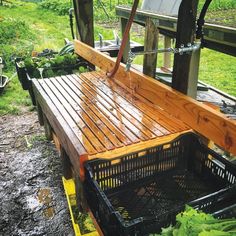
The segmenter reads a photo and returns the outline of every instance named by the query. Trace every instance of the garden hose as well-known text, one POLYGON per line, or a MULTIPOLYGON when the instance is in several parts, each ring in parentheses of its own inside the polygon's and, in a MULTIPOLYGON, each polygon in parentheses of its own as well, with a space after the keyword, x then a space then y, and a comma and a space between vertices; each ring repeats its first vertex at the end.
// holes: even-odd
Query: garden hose
POLYGON ((74 8, 70 8, 69 11, 70 26, 71 29, 72 39, 75 39, 74 31, 73 26, 73 14, 74 8))
POLYGON ((203 37, 203 29, 202 29, 205 22, 205 19, 204 19, 208 8, 212 0, 206 0, 200 13, 199 17, 197 21, 196 39, 202 39, 203 37))
POLYGON ((110 78, 114 77, 119 67, 123 54, 124 51, 126 46, 127 41, 128 41, 130 29, 133 22, 134 18, 139 2, 139 0, 134 0, 134 1, 131 12, 128 22, 126 26, 124 34, 120 48, 118 54, 115 66, 114 67, 111 72, 107 72, 107 76, 110 78))

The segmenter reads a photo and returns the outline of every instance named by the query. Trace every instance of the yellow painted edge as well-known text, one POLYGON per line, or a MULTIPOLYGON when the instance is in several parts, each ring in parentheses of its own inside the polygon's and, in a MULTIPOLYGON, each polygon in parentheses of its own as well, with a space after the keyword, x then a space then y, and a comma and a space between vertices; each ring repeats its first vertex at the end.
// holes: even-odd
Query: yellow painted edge
POLYGON ((75 236, 99 236, 98 232, 96 231, 85 234, 82 235, 78 224, 75 223, 74 217, 70 201, 69 196, 70 195, 75 195, 75 185, 73 179, 66 180, 63 176, 62 179, 62 180, 67 200, 70 213, 72 223, 75 234, 75 236))

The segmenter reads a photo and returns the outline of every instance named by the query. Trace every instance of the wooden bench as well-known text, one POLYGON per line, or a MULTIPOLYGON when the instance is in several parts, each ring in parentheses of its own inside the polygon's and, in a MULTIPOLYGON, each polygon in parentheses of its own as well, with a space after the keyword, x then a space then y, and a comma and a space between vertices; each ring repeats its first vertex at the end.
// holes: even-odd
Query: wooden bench
POLYGON ((40 122, 45 124, 45 128, 48 138, 54 137, 67 163, 69 159, 75 170, 79 173, 83 173, 81 163, 87 160, 95 158, 111 158, 154 146, 174 138, 182 133, 194 130, 211 140, 231 153, 236 154, 236 124, 213 109, 194 100, 134 70, 126 72, 124 64, 120 66, 114 78, 107 78, 106 72, 111 70, 115 63, 112 59, 79 41, 75 41, 75 51, 82 57, 99 68, 97 71, 58 77, 33 81, 34 92, 38 106, 40 122))
POLYGON ((217 111, 186 96, 150 78, 135 70, 126 71, 125 66, 121 64, 114 78, 108 78, 105 73, 112 70, 115 63, 110 57, 101 53, 79 41, 75 41, 75 51, 82 57, 97 67, 97 71, 75 74, 47 79, 33 80, 33 88, 37 104, 40 124, 44 124, 46 135, 49 140, 53 138, 62 158, 64 169, 63 175, 67 178, 75 177, 76 185, 76 192, 78 200, 86 207, 82 183, 84 179, 83 163, 94 158, 111 158, 146 149, 169 141, 183 133, 189 132, 194 130, 230 152, 236 155, 236 124, 217 111))
POLYGON ((54 138, 58 139, 61 146, 61 151, 66 153, 75 169, 81 169, 80 162, 95 158, 111 158, 158 145, 159 144, 170 140, 176 137, 182 133, 190 131, 189 127, 179 120, 173 117, 158 107, 154 107, 153 104, 143 97, 136 96, 106 77, 103 71, 98 72, 94 71, 81 74, 75 74, 47 79, 33 80, 34 92, 38 106, 38 110, 41 111, 49 138, 51 137, 50 132, 51 128, 53 132, 54 138))

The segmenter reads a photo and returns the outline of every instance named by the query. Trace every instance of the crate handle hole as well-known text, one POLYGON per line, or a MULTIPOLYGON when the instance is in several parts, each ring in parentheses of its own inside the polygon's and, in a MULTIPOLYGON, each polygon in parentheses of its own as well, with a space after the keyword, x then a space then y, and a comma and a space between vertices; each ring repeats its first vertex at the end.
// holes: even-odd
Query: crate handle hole
POLYGON ((167 149, 171 147, 171 144, 165 144, 164 146, 163 144, 163 149, 167 149))
POLYGON ((147 153, 147 151, 142 151, 138 153, 138 157, 145 156, 147 153))
POLYGON ((118 164, 121 162, 121 159, 114 159, 116 160, 111 160, 111 164, 113 165, 118 164))

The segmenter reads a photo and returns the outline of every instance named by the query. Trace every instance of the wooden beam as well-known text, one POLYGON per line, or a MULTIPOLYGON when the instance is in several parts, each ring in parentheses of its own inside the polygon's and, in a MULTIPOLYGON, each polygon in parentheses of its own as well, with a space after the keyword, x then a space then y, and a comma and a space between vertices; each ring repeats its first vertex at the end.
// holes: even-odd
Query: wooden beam
MULTIPOLYGON (((147 18, 146 22, 145 33, 144 51, 150 51, 155 50, 158 46, 158 33, 159 31, 155 23, 151 18, 147 18)), ((156 71, 157 57, 157 53, 153 54, 148 54, 144 55, 143 69, 143 73, 151 77, 155 78, 156 71)))
POLYGON ((94 47, 94 33, 93 14, 93 0, 74 0, 75 2, 74 4, 77 27, 79 32, 80 38, 81 41, 91 46, 92 47, 94 47))
MULTIPOLYGON (((231 27, 224 26, 205 23, 203 28, 204 34, 203 46, 207 48, 211 49, 231 55, 236 57, 236 29, 231 27)), ((134 22, 140 25, 145 26, 146 18, 150 17, 156 21, 157 26, 160 31, 160 33, 170 37, 175 38, 176 36, 176 26, 177 18, 172 16, 161 15, 153 12, 147 11, 137 10, 134 20, 134 22)), ((128 19, 131 11, 130 7, 116 6, 116 15, 120 18, 128 19)))
MULTIPOLYGON (((130 49, 130 35, 127 41, 126 46, 123 53, 122 60, 123 63, 127 63, 128 58, 130 49)), ((120 21, 121 28, 122 34, 122 38, 123 38, 126 26, 128 22, 128 19, 121 18, 120 21)))
POLYGON ((97 158, 108 159, 109 159, 125 155, 127 155, 134 152, 144 150, 150 148, 155 147, 164 143, 170 142, 182 134, 183 134, 191 132, 193 131, 189 129, 189 130, 184 131, 162 136, 148 141, 140 142, 136 144, 131 144, 133 145, 126 146, 109 151, 93 155, 88 156, 88 160, 92 160, 97 158))
MULTIPOLYGON (((186 46, 190 43, 194 42, 195 33, 196 29, 196 23, 195 25, 196 20, 198 0, 182 0, 179 10, 177 23, 176 44, 176 48, 180 48, 182 45, 186 46)), ((193 98, 195 93, 191 94, 188 93, 189 87, 194 84, 195 88, 190 88, 197 91, 197 83, 193 80, 197 80, 196 76, 191 72, 193 64, 191 64, 192 54, 185 54, 181 55, 176 53, 174 56, 174 63, 173 72, 172 87, 177 90, 185 94, 192 95, 193 98)))
MULTIPOLYGON (((171 69, 172 66, 171 61, 171 54, 169 53, 164 53, 163 60, 164 58, 164 62, 163 64, 164 68, 171 69)), ((164 48, 170 48, 171 46, 171 38, 167 36, 164 36, 164 48)))
POLYGON ((43 126, 44 125, 43 114, 41 106, 37 103, 37 102, 36 100, 36 105, 38 118, 40 126, 43 126))
MULTIPOLYGON (((125 65, 121 64, 113 80, 132 92, 136 96, 144 97, 154 104, 152 105, 160 107, 170 114, 183 121, 193 129, 214 142, 226 150, 236 155, 236 127, 235 123, 219 112, 165 85, 133 69, 132 68, 128 74, 126 71, 125 65)), ((113 59, 82 43, 82 42, 75 40, 75 52, 106 72, 111 70, 115 63, 113 59)))
POLYGON ((34 79, 33 82, 33 88, 37 103, 41 106, 42 110, 48 121, 52 127, 56 135, 60 140, 61 144, 70 158, 71 162, 73 165, 75 169, 80 169, 80 158, 85 159, 83 158, 87 157, 87 153, 84 148, 80 143, 76 142, 74 137, 73 130, 65 129, 66 125, 65 120, 61 119, 60 117, 60 113, 58 110, 48 97, 46 93, 44 92, 39 84, 38 80, 34 79))
POLYGON ((61 145, 60 152, 60 156, 62 161, 63 173, 64 178, 68 180, 69 179, 73 178, 72 165, 70 161, 70 159, 65 150, 61 145))
POLYGON ((47 140, 51 141, 52 139, 52 128, 45 114, 43 114, 43 119, 45 134, 47 140))

